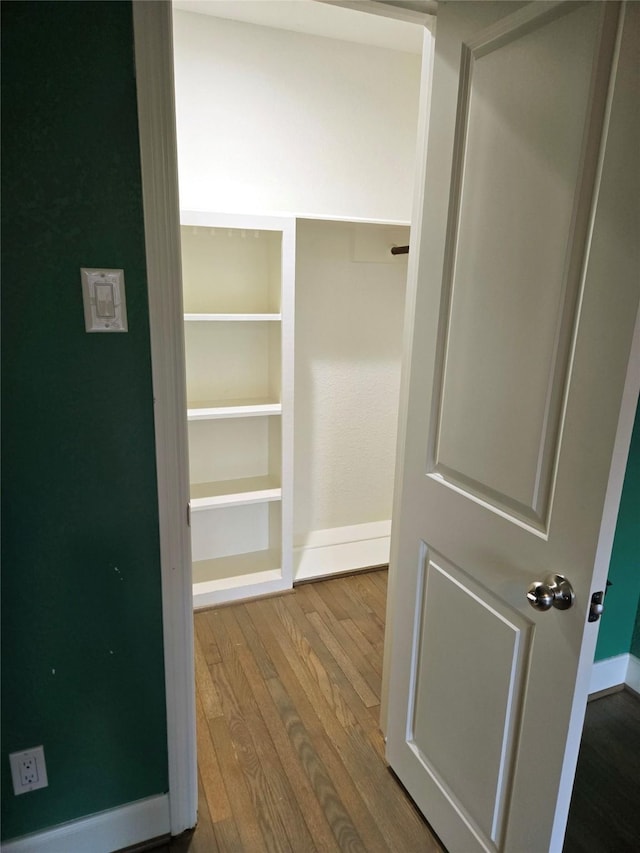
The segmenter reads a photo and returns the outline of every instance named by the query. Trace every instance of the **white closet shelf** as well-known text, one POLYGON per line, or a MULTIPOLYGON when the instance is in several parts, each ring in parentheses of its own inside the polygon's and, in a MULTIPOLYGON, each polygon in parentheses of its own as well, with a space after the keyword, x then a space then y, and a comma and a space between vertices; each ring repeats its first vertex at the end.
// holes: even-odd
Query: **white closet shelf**
POLYGON ((280 313, 185 313, 184 318, 185 322, 274 322, 281 321, 282 317, 280 313))
POLYGON ((282 490, 276 478, 268 475, 258 477, 246 478, 197 484, 192 484, 190 490, 192 512, 202 510, 239 505, 243 505, 281 500, 282 490))
POLYGON ((274 549, 227 556, 193 562, 193 575, 194 593, 212 592, 230 587, 245 586, 266 581, 278 580, 281 576, 281 551, 274 549))
POLYGON ((215 401, 196 401, 188 403, 187 416, 189 420, 206 420, 224 418, 255 417, 271 415, 280 415, 282 411, 282 403, 262 398, 256 399, 246 399, 215 401))

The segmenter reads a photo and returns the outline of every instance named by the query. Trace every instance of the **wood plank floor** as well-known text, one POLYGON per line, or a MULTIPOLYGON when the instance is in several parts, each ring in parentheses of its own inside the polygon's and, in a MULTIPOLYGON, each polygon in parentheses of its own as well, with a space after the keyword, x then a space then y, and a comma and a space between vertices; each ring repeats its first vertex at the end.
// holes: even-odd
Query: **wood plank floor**
POLYGON ((626 690, 593 701, 588 704, 564 849, 564 853, 636 853, 640 848, 640 698, 626 690))
POLYGON ((386 592, 386 570, 298 586, 293 593, 200 612, 195 615, 199 792, 199 822, 195 831, 165 845, 166 851, 258 853, 262 851, 380 853, 428 853, 443 850, 385 763, 383 741, 378 725, 386 592))
MULTIPOLYGON (((195 615, 199 794, 199 821, 197 829, 157 848, 160 853, 260 853, 264 851, 378 853, 429 853, 443 850, 385 763, 378 721, 386 593, 386 570, 298 586, 293 593, 201 612, 195 615)), ((592 701, 588 707, 564 853, 630 853, 640 850, 640 700, 626 691, 592 701)))

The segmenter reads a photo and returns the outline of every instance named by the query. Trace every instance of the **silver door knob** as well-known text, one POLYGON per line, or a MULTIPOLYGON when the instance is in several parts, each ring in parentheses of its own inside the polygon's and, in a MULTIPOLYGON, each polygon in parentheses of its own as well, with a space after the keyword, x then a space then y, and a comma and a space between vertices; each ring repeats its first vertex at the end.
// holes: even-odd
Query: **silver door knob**
POLYGON ((575 594, 570 582, 563 576, 558 574, 548 574, 542 582, 537 581, 531 584, 526 592, 527 599, 533 608, 540 611, 545 611, 554 607, 560 610, 567 610, 574 604, 575 594))

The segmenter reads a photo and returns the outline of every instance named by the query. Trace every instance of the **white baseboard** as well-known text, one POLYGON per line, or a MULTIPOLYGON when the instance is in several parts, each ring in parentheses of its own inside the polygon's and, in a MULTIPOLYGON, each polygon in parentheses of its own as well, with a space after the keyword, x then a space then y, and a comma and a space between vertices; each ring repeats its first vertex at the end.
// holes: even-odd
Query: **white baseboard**
POLYGON ((170 830, 169 797, 165 794, 135 802, 74 821, 63 824, 48 830, 31 834, 2 844, 2 853, 97 853, 109 853, 154 838, 168 834, 170 830))
POLYGON ((631 689, 640 694, 640 659, 630 654, 629 657, 629 662, 625 682, 631 689))
POLYGON ((294 582, 352 571, 373 566, 388 564, 389 560, 391 521, 380 521, 328 529, 312 531, 294 549, 294 582))
POLYGON ((592 667, 589 693, 591 694, 625 684, 640 694, 640 659, 630 654, 622 654, 617 656, 594 662, 592 667))
POLYGON ((589 693, 591 694, 620 685, 625 683, 627 673, 629 654, 622 654, 617 656, 594 662, 592 666, 589 693))
POLYGON ((193 608, 196 610, 282 592, 291 588, 291 583, 283 579, 280 571, 265 571, 246 577, 233 578, 217 581, 198 583, 193 585, 193 608))

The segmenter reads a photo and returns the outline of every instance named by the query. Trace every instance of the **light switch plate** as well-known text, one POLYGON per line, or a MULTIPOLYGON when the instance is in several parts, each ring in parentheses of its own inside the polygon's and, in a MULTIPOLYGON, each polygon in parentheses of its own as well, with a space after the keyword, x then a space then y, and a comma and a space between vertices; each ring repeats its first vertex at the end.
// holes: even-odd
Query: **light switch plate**
POLYGON ((123 269, 103 269, 81 268, 81 275, 86 332, 124 332, 128 331, 127 322, 124 277, 123 269))

